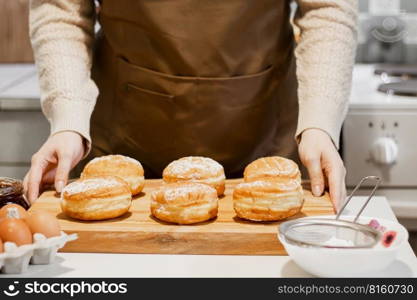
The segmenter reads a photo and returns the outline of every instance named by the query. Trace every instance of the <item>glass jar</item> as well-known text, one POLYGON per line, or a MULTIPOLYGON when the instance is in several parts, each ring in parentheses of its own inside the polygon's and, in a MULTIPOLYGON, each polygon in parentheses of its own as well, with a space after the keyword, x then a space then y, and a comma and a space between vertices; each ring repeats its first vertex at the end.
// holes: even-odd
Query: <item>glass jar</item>
POLYGON ((22 181, 16 179, 5 177, 0 177, 0 208, 7 204, 12 203, 18 204, 27 210, 30 206, 26 200, 23 194, 23 188, 22 181))

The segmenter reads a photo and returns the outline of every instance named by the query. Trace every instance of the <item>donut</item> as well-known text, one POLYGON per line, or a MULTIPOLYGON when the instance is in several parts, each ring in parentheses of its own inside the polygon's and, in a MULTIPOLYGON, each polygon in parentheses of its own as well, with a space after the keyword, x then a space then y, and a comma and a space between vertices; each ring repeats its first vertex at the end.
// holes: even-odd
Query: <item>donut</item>
POLYGON ((129 185, 131 190, 131 194, 135 195, 139 194, 142 190, 144 186, 145 182, 144 175, 144 170, 140 162, 132 158, 126 156, 120 155, 108 155, 104 156, 95 158, 86 164, 81 174, 81 178, 98 177, 98 176, 107 175, 117 176, 121 178, 126 181, 129 185))
POLYGON ((238 217, 253 221, 277 221, 287 218, 296 214, 301 210, 303 203, 303 190, 300 184, 295 180, 286 181, 286 183, 269 180, 263 181, 256 181, 240 183, 236 187, 233 192, 233 207, 238 217))
POLYGON ((197 156, 190 156, 181 158, 170 163, 163 171, 163 180, 165 183, 188 182, 193 182, 206 184, 214 188, 219 196, 223 194, 225 189, 225 174, 222 165, 210 158, 197 156))
POLYGON ((180 224, 191 224, 206 221, 217 216, 218 208, 218 197, 215 189, 205 184, 190 182, 167 183, 153 192, 151 196, 151 212, 154 217, 163 221, 180 224))
POLYGON ((64 188, 61 194, 61 207, 63 212, 71 218, 82 220, 101 220, 119 217, 127 212, 131 204, 132 198, 130 188, 124 180, 116 176, 104 176, 100 177, 95 177, 80 179, 69 184, 64 188))
POLYGON ((260 158, 247 165, 244 171, 244 180, 247 182, 262 180, 272 180, 285 182, 289 180, 295 180, 301 183, 301 174, 298 165, 292 160, 277 156, 272 156, 270 157, 266 157, 260 158))

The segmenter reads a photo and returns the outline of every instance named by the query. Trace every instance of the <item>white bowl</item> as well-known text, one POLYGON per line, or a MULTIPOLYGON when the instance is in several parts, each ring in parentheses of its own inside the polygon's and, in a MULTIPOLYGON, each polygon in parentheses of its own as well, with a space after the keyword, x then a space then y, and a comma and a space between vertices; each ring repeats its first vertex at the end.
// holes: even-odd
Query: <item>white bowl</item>
MULTIPOLYGON (((375 219, 388 230, 396 231, 397 235, 393 243, 388 247, 384 247, 380 242, 372 248, 352 249, 304 247, 288 242, 285 237, 278 233, 278 238, 285 248, 288 254, 296 263, 300 267, 311 274, 322 277, 351 277, 358 276, 362 274, 369 274, 384 269, 394 261, 400 249, 408 240, 408 231, 399 223, 384 219, 368 217, 360 217, 357 223, 367 224, 373 219, 375 219)), ((342 216, 341 219, 352 221, 355 216, 342 216)), ((320 218, 335 218, 335 216, 320 216, 320 218)))

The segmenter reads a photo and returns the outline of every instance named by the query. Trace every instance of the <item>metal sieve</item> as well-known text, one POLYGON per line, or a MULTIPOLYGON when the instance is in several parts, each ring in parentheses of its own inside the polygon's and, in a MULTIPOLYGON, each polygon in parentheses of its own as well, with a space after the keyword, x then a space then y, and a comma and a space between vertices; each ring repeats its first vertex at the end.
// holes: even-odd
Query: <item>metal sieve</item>
POLYGON ((381 237, 381 233, 373 228, 369 226, 357 223, 359 217, 374 195, 380 183, 380 178, 376 176, 368 176, 363 178, 356 186, 334 219, 332 218, 308 217, 284 222, 279 227, 279 232, 281 236, 285 238, 287 242, 300 246, 311 247, 336 248, 369 248, 377 244, 381 237), (356 192, 366 180, 375 180, 375 185, 362 207, 352 221, 339 219, 340 217, 356 192))

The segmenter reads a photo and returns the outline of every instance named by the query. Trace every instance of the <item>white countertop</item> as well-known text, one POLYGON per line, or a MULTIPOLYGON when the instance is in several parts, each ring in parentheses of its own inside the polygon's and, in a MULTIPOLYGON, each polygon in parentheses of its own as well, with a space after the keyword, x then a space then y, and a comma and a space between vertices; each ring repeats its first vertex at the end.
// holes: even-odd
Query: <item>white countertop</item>
POLYGON ((21 111, 34 110, 39 111, 41 110, 40 101, 40 92, 37 75, 36 67, 32 64, 0 64, 0 110, 5 111, 16 111, 23 110, 21 111))
POLYGON ((0 64, 0 91, 4 91, 4 90, 8 89, 16 84, 21 82, 28 78, 35 76, 36 78, 36 67, 32 64, 0 64))
MULTIPOLYGON (((26 277, 310 277, 311 275, 303 271, 287 256, 233 256, 211 255, 169 255, 135 254, 59 253, 55 263, 48 266, 30 266, 28 272, 21 276, 26 277)), ((408 243, 401 249, 396 261, 386 269, 374 274, 366 274, 363 276, 376 277, 417 277, 417 259, 408 243)), ((395 220, 395 217, 385 197, 374 197, 362 215, 395 220)), ((352 202, 349 214, 353 214, 366 199, 362 197, 355 197, 352 202)), ((7 275, 0 275, 2 278, 7 275)))

